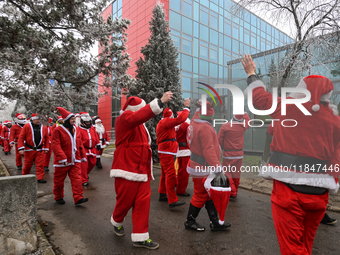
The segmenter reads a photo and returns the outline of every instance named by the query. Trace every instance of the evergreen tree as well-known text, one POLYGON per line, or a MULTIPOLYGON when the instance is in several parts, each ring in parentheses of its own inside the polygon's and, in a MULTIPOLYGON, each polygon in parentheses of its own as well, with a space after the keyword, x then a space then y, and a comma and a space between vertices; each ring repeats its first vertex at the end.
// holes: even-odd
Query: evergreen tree
POLYGON ((100 75, 104 77, 102 85, 106 87, 118 86, 122 83, 129 83, 132 79, 125 73, 129 66, 129 55, 125 53, 126 31, 130 22, 125 19, 114 19, 110 17, 105 21, 101 14, 109 0, 84 0, 80 1, 70 0, 66 1, 54 0, 5 0, 0 2, 0 33, 1 37, 0 46, 0 99, 18 100, 18 107, 25 106, 27 113, 36 112, 46 115, 51 113, 51 108, 62 106, 70 110, 73 105, 77 105, 84 110, 89 110, 88 106, 94 103, 98 95, 96 77, 100 75), (91 49, 99 44, 100 54, 91 54, 91 49))
MULTIPOLYGON (((173 100, 163 107, 168 107, 175 113, 183 108, 183 104, 182 93, 179 81, 178 54, 177 50, 170 36, 168 23, 165 19, 165 15, 162 4, 158 3, 152 11, 153 16, 150 22, 149 21, 151 35, 146 45, 142 47, 141 52, 143 55, 136 63, 137 67, 136 84, 129 88, 129 96, 137 96, 143 99, 148 103, 155 98, 160 98, 167 91, 171 91, 173 94, 173 100)), ((161 113, 146 123, 146 127, 148 128, 152 141, 153 158, 154 162, 158 162, 158 157, 156 141, 156 126, 162 117, 161 113)))

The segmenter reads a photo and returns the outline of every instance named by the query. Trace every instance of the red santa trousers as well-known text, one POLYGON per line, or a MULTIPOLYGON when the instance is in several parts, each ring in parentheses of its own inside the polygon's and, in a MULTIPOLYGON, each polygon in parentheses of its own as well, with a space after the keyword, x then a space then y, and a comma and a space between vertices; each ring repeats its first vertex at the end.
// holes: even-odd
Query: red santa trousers
POLYGON ((295 192, 281 182, 275 180, 271 197, 273 219, 281 253, 282 255, 311 254, 313 243, 317 229, 325 213, 328 202, 328 193, 321 195, 312 195, 295 192))
POLYGON ((96 158, 101 158, 101 156, 104 150, 97 150, 97 154, 96 158))
POLYGON ((148 232, 149 224, 150 200, 151 197, 150 180, 146 182, 141 182, 131 181, 121 178, 115 178, 115 182, 116 202, 111 221, 114 226, 122 226, 122 223, 130 208, 132 208, 132 218, 133 228, 131 237, 133 242, 148 240, 149 236, 148 232))
POLYGON ((54 170, 53 180, 54 184, 53 188, 54 200, 58 200, 64 197, 64 181, 67 175, 68 175, 71 181, 71 185, 73 194, 74 201, 75 203, 79 201, 83 196, 82 181, 81 174, 80 163, 77 163, 74 165, 63 167, 55 167, 54 170))
POLYGON ((15 144, 16 161, 16 166, 22 166, 22 155, 21 155, 18 150, 18 146, 19 145, 15 144))
POLYGON ((24 152, 24 165, 22 171, 22 175, 30 174, 31 169, 34 161, 36 166, 36 170, 37 180, 45 179, 44 178, 45 173, 44 170, 44 157, 45 153, 42 151, 28 151, 24 152))
POLYGON ((178 194, 182 194, 186 193, 186 189, 188 185, 189 177, 189 172, 188 174, 186 167, 187 169, 188 161, 190 160, 190 156, 186 157, 179 157, 177 158, 179 165, 179 167, 177 177, 177 182, 176 193, 178 194))
POLYGON ((52 152, 51 142, 50 144, 49 142, 49 150, 47 154, 45 154, 44 165, 44 167, 48 167, 49 165, 52 152))
POLYGON ((223 158, 223 166, 225 166, 225 174, 228 176, 230 184, 231 190, 231 196, 237 196, 238 189, 240 181, 241 172, 242 160, 244 159, 227 159, 223 158))
POLYGON ((87 156, 87 161, 85 162, 81 162, 80 168, 81 166, 81 171, 82 183, 88 182, 88 175, 92 169, 93 169, 96 164, 96 156, 90 155, 87 156))
POLYGON ((206 178, 197 178, 193 177, 194 189, 194 193, 190 203, 196 207, 201 208, 204 206, 207 201, 211 200, 211 199, 204 186, 204 182, 206 178))
POLYGON ((159 157, 161 166, 161 175, 159 187, 159 193, 166 193, 168 197, 168 203, 170 204, 175 202, 179 200, 178 199, 175 191, 176 181, 176 173, 174 167, 174 155, 159 153, 159 157))
POLYGON ((3 148, 4 146, 4 152, 10 152, 11 150, 11 148, 9 144, 9 140, 3 140, 3 145, 4 143, 3 148))

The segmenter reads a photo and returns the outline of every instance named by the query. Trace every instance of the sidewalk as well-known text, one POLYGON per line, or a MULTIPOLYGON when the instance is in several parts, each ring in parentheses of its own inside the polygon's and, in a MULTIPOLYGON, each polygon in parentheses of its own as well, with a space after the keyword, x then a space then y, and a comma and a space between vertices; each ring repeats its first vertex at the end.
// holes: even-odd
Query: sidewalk
MULTIPOLYGON (((243 189, 252 191, 257 192, 262 194, 271 195, 273 183, 272 181, 265 180, 257 176, 257 173, 242 173, 239 187, 243 189)), ((331 211, 340 213, 340 192, 329 195, 329 199, 328 210, 331 211)), ((261 157, 255 156, 248 156, 244 155, 243 166, 250 165, 258 165, 261 157)), ((113 155, 115 148, 105 149, 105 153, 103 153, 103 157, 113 158, 113 155)), ((160 165, 154 164, 154 168, 160 169, 160 165)))

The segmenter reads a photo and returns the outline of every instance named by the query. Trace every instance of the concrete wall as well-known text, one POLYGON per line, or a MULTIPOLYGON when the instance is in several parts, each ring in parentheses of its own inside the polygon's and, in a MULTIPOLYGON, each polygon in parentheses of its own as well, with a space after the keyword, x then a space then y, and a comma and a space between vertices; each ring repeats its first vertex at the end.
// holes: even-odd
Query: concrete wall
POLYGON ((0 254, 3 255, 8 254, 21 255, 25 252, 29 252, 35 250, 37 245, 37 237, 36 233, 37 219, 37 181, 35 175, 27 175, 23 176, 0 177, 0 182, 0 254))

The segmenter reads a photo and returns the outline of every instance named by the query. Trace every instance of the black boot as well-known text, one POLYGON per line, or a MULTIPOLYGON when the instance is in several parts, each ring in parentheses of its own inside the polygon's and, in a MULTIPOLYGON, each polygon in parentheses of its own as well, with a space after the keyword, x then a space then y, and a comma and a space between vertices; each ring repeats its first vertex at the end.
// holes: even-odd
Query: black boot
POLYGON ((205 228, 196 222, 196 219, 199 213, 201 208, 196 207, 194 206, 190 203, 187 219, 185 223, 185 228, 189 230, 202 231, 206 230, 205 229, 205 228))
POLYGON ((98 169, 102 169, 101 161, 100 160, 102 159, 98 158, 97 157, 96 165, 98 169))
POLYGON ((230 227, 231 225, 230 223, 226 223, 222 225, 219 222, 219 218, 218 213, 212 200, 205 202, 205 206, 209 216, 210 221, 210 225, 211 231, 223 231, 230 227))

